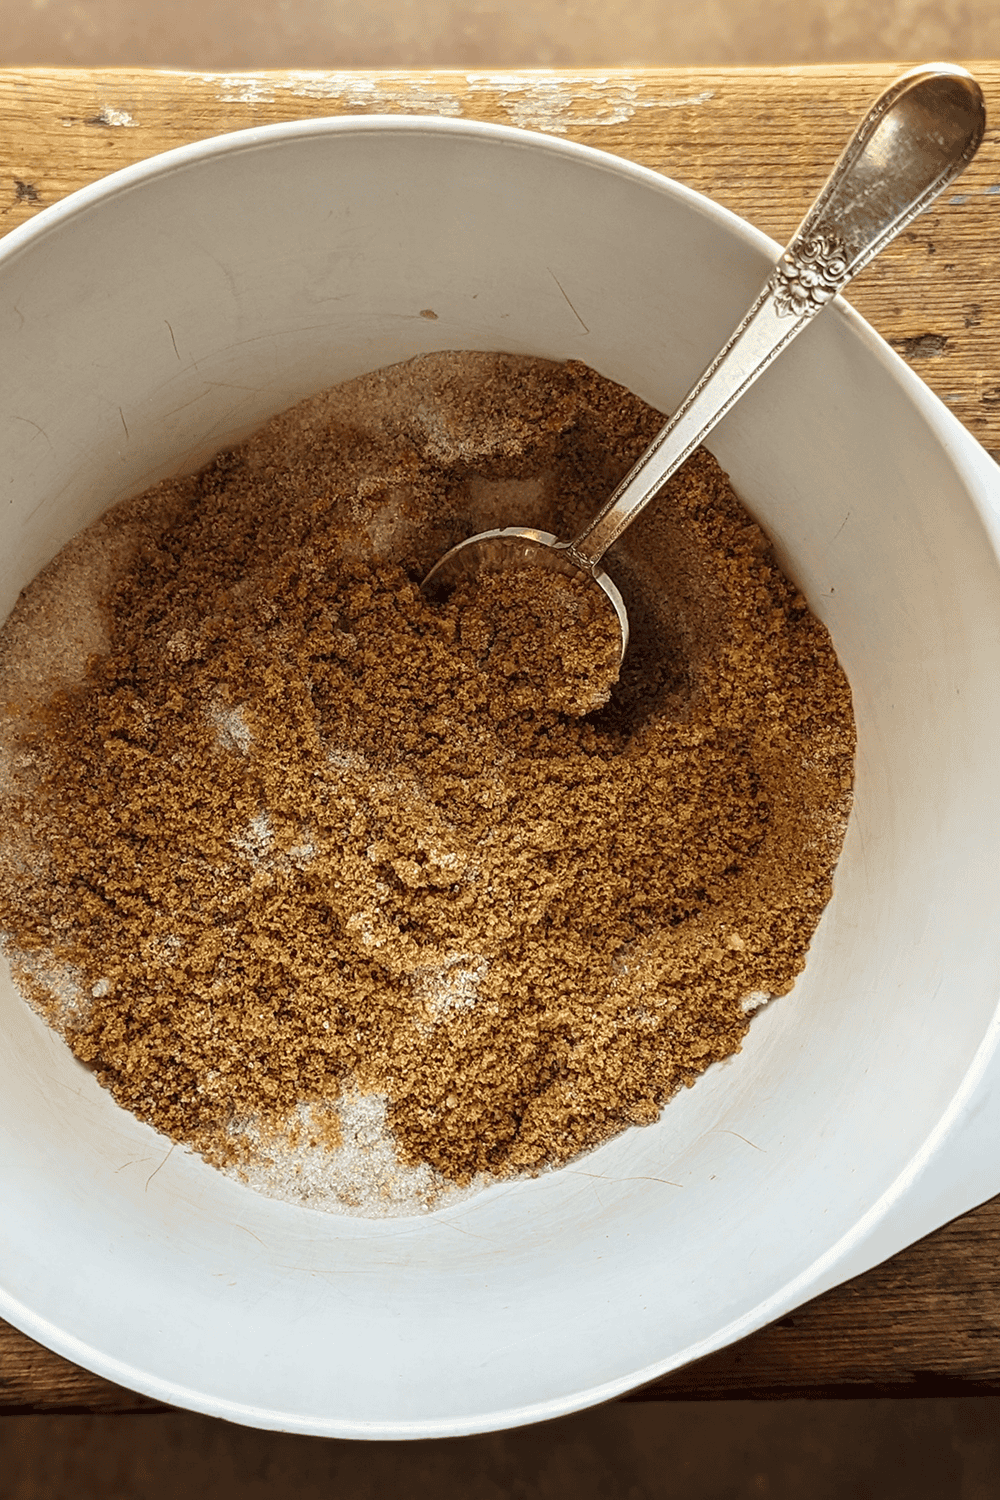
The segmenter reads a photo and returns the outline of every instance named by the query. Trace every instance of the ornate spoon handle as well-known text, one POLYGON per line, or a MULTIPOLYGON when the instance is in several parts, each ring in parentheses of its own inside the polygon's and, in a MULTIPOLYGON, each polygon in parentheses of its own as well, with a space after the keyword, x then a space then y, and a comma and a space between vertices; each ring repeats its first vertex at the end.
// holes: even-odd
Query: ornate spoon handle
POLYGON ((607 549, 776 356, 836 294, 967 166, 979 145, 985 128, 985 112, 980 87, 963 68, 939 63, 905 73, 876 101, 848 144, 827 181, 746 317, 594 520, 566 549, 576 564, 592 570, 607 549))

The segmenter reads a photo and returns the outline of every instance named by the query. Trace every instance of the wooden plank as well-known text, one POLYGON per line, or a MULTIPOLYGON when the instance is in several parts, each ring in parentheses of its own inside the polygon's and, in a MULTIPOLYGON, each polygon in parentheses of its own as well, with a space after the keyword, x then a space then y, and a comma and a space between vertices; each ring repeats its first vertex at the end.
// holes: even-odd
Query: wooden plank
MULTIPOLYGON (((212 75, 131 70, 0 70, 0 232, 6 232, 69 193, 123 166, 193 140, 272 121, 358 113, 444 114, 542 130, 616 153, 686 182, 785 242, 825 176, 844 138, 873 95, 901 70, 894 65, 832 68, 627 70, 576 72, 277 73, 212 75)), ((640 1392, 633 1400, 895 1394, 992 1393, 1000 1388, 1000 1206, 999 1198, 763 1331, 640 1392)), ((960 184, 856 281, 851 299, 989 449, 1000 451, 1000 277, 997 273, 997 216, 1000 212, 1000 131, 991 125, 983 150, 960 184)), ((79 1369, 0 1322, 0 1411, 157 1411, 158 1405, 79 1369)), ((969 64, 985 89, 991 118, 1000 119, 1000 63, 969 64)))
POLYGON ((0 1416, 37 1413, 131 1414, 169 1409, 101 1378, 51 1352, 0 1319, 0 1416))
MULTIPOLYGON (((989 1395, 1000 1393, 1000 1197, 948 1225, 873 1270, 834 1289, 759 1332, 633 1394, 629 1400, 780 1399, 830 1397, 989 1395)), ((49 1352, 6 1323, 0 1322, 0 1413, 53 1412, 138 1413, 167 1409, 155 1402, 118 1387, 49 1352)))
MULTIPOLYGON (((528 127, 604 149, 665 173, 709 195, 785 243, 818 189, 848 133, 874 95, 900 71, 902 64, 847 67, 503 72, 430 72, 198 74, 140 70, 0 70, 0 231, 13 228, 62 196, 119 168, 192 140, 275 121, 345 114, 441 114, 528 127)), ((997 227, 1000 210, 1000 131, 993 124, 976 162, 950 193, 856 280, 850 299, 990 450, 1000 450, 1000 278, 997 274, 997 227)), ((1000 120, 1000 63, 971 63, 985 90, 991 120, 1000 120)))

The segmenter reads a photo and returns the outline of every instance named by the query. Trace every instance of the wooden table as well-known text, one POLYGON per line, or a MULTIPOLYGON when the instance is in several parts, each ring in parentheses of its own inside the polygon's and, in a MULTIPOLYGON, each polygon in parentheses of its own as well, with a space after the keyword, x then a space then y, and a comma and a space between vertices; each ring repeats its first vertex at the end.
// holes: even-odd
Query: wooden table
MULTIPOLYGON (((446 114, 546 131, 632 159, 699 189, 785 243, 814 196, 844 139, 868 103, 902 68, 882 65, 758 70, 698 69, 619 71, 191 74, 142 70, 0 70, 0 231, 4 234, 62 196, 119 168, 183 143, 258 124, 332 114, 446 114)), ((1000 1197, 954 1222, 896 1257, 743 1341, 639 1393, 635 1399, 974 1394, 1000 1391, 1000 1197)), ((1000 63, 968 63, 985 90, 990 123, 983 147, 965 177, 855 281, 850 299, 998 460, 1000 448, 1000 63)), ((0 1411, 122 1412, 156 1410, 156 1404, 76 1368, 0 1322, 0 1411)))

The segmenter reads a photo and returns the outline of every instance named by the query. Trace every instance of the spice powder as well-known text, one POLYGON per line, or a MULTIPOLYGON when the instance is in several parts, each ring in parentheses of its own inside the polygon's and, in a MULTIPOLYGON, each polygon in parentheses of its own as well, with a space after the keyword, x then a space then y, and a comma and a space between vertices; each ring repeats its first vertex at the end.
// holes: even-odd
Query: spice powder
MULTIPOLYGON (((574 693, 608 646, 583 610, 594 659, 545 633, 555 606, 502 579, 464 586, 444 602, 426 600, 417 582, 446 549, 476 530, 517 522, 572 537, 596 511, 663 422, 658 412, 581 364, 466 353, 428 356, 364 377, 299 404, 195 476, 167 482, 109 512, 58 556, 25 593, 0 637, 4 828, 0 843, 0 925, 19 987, 126 1110, 262 1190, 317 1206, 373 1214, 433 1208, 447 1192, 562 1164, 631 1124, 644 1124, 711 1063, 739 1050, 754 1005, 791 989, 830 891, 851 798, 854 738, 849 688, 829 641, 708 452, 697 451, 607 557, 627 602, 633 639, 608 704, 583 718, 574 693)), ((580 623, 580 598, 558 599, 580 623)))

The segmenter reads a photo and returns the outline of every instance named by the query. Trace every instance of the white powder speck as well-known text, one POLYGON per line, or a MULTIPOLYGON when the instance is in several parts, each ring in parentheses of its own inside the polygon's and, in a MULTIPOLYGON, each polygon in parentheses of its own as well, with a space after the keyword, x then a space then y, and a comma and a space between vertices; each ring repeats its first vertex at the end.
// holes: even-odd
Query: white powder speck
POLYGON ((243 754, 248 754, 252 741, 252 737, 241 708, 217 703, 212 705, 209 711, 210 720, 216 731, 218 742, 225 749, 236 750, 243 754))
POLYGON ((90 1008, 90 997, 85 988, 82 974, 72 966, 55 960, 50 953, 18 953, 13 965, 15 983, 20 975, 29 976, 46 993, 47 1005, 45 1010, 35 1006, 51 1024, 64 1031, 69 1031, 85 1021, 90 1008))
POLYGON ((128 111, 105 104, 94 118, 94 122, 110 127, 119 128, 138 128, 138 123, 128 111))
POLYGON ((419 969, 413 975, 413 989, 426 1008, 429 1017, 436 1018, 448 1010, 473 1008, 478 999, 478 988, 489 967, 489 961, 480 955, 464 953, 449 953, 441 965, 419 969))
POLYGON ((267 813, 259 810, 246 826, 231 838, 230 842, 241 852, 258 861, 264 859, 273 846, 273 831, 267 813))

